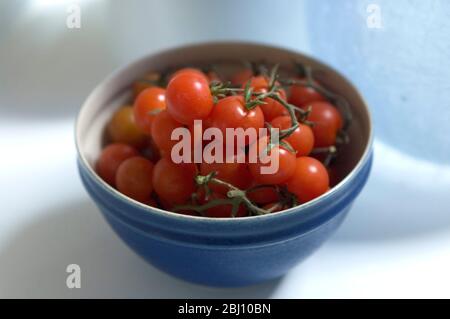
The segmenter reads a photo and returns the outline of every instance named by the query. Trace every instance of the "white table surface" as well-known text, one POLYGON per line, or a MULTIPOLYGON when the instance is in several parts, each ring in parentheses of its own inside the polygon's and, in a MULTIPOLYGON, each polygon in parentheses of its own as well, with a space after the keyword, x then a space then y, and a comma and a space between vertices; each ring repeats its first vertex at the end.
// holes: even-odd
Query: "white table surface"
MULTIPOLYGON (((178 27, 178 34, 171 30, 158 30, 161 36, 153 38, 153 43, 136 49, 132 37, 111 44, 111 38, 122 35, 109 29, 109 38, 102 36, 104 25, 89 27, 89 12, 95 12, 86 10, 87 18, 84 27, 87 33, 65 33, 63 37, 50 35, 55 22, 39 12, 40 20, 9 19, 10 29, 1 28, 2 46, 0 52, 0 208, 0 297, 36 297, 77 298, 106 297, 253 298, 410 297, 450 297, 450 166, 417 159, 375 140, 375 161, 370 179, 342 227, 318 252, 278 281, 241 289, 217 289, 193 285, 173 278, 148 265, 123 244, 104 221, 82 186, 76 168, 76 154, 73 141, 73 123, 78 107, 94 85, 114 68, 148 51, 189 41, 226 38, 222 27, 209 35, 198 24, 197 38, 190 37, 178 27), (74 263, 81 266, 81 289, 66 288, 66 266, 74 263), (107 51, 112 47, 123 49, 107 51)), ((274 43, 300 48, 308 52, 307 37, 300 32, 294 40, 285 39, 272 34, 274 43)), ((267 40, 255 28, 241 34, 240 28, 233 28, 228 35, 238 39, 267 40)), ((19 14, 23 8, 8 6, 1 13, 19 14)), ((53 14, 58 19, 66 13, 53 14)), ((140 26, 132 25, 133 30, 139 30, 140 26)))

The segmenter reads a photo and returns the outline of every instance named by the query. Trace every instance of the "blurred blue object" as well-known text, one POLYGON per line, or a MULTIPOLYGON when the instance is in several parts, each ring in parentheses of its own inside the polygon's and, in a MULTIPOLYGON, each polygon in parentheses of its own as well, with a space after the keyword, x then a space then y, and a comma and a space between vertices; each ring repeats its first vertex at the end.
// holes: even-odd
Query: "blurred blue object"
POLYGON ((437 0, 427 1, 412 0, 346 1, 327 1, 308 1, 305 9, 308 13, 308 29, 315 39, 310 41, 313 54, 329 62, 351 78, 363 92, 370 105, 373 113, 377 136, 382 142, 414 156, 435 162, 450 163, 450 98, 448 94, 450 87, 450 2, 437 0), (374 16, 380 20, 381 29, 374 27, 370 20, 374 16))

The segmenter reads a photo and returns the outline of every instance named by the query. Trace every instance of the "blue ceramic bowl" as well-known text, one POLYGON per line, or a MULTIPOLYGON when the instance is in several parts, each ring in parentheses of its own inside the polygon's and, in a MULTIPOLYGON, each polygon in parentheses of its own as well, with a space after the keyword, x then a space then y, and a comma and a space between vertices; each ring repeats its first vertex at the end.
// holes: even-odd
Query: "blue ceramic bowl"
POLYGON ((170 274, 189 281, 212 286, 244 286, 283 276, 287 271, 313 253, 339 227, 367 180, 372 164, 372 129, 369 111, 366 104, 356 89, 339 73, 322 63, 296 52, 264 45, 243 43, 211 43, 177 48, 148 56, 114 73, 97 87, 88 98, 81 109, 76 126, 76 137, 79 172, 86 189, 116 233, 136 252, 154 266, 170 274), (313 66, 317 78, 332 90, 346 97, 351 104, 354 120, 350 130, 351 144, 344 149, 336 164, 343 180, 327 193, 308 203, 282 212, 269 215, 239 218, 214 219, 181 215, 146 206, 123 195, 102 181, 94 171, 93 165, 101 150, 104 127, 114 110, 130 99, 130 84, 149 70, 158 70, 175 65, 227 60, 264 60, 282 63, 287 69, 292 60, 302 61, 313 66))

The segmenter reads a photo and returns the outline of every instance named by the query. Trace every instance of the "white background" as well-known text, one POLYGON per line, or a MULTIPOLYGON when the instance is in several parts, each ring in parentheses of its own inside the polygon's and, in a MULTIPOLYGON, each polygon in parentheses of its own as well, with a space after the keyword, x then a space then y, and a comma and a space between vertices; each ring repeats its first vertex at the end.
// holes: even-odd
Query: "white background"
MULTIPOLYGON (((149 266, 126 247, 111 230, 86 194, 78 177, 73 136, 73 125, 78 108, 93 86, 112 70, 143 54, 163 48, 194 41, 236 39, 268 42, 313 53, 311 33, 303 31, 303 3, 298 1, 290 11, 298 13, 294 20, 280 19, 276 29, 259 22, 260 16, 274 15, 279 18, 284 16, 288 4, 284 2, 274 7, 270 2, 247 2, 240 12, 247 12, 252 19, 246 19, 230 5, 207 6, 205 1, 153 2, 130 1, 128 6, 121 6, 119 1, 86 0, 82 2, 82 29, 69 31, 65 26, 67 1, 3 1, 0 6, 0 203, 0 297, 107 297, 256 298, 407 297, 450 297, 450 192, 450 168, 446 162, 421 159, 401 150, 386 139, 376 140, 374 169, 367 185, 338 233, 315 254, 280 280, 242 289, 218 289, 198 286, 179 281, 149 266), (81 265, 81 289, 67 289, 66 284, 66 266, 73 263, 81 265), (295 36, 286 32, 295 24, 295 36)), ((376 123, 378 131, 384 127, 376 123)))

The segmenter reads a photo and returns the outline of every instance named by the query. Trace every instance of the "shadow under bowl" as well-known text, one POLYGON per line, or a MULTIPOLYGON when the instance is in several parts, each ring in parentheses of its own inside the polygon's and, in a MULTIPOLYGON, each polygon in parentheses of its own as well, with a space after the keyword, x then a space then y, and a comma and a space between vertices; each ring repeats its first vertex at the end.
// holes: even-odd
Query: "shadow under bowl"
POLYGON ((78 154, 78 165, 81 178, 86 189, 116 233, 136 252, 158 268, 177 277, 196 283, 215 286, 241 286, 253 284, 279 277, 315 251, 341 224, 355 199, 366 183, 372 165, 372 128, 368 107, 355 87, 340 74, 325 64, 297 52, 260 44, 228 42, 200 44, 182 47, 147 56, 117 71, 97 86, 83 105, 76 124, 76 139, 78 154), (94 170, 94 164, 101 151, 103 130, 112 113, 130 98, 129 89, 132 82, 151 70, 161 70, 175 65, 202 64, 209 61, 265 61, 279 63, 286 69, 292 68, 291 62, 295 60, 313 66, 315 77, 329 89, 345 97, 350 102, 353 119, 349 132, 352 143, 342 148, 342 154, 336 164, 342 178, 341 182, 325 194, 306 204, 275 214, 238 218, 217 219, 180 215, 141 204, 123 195, 102 181, 94 170))

